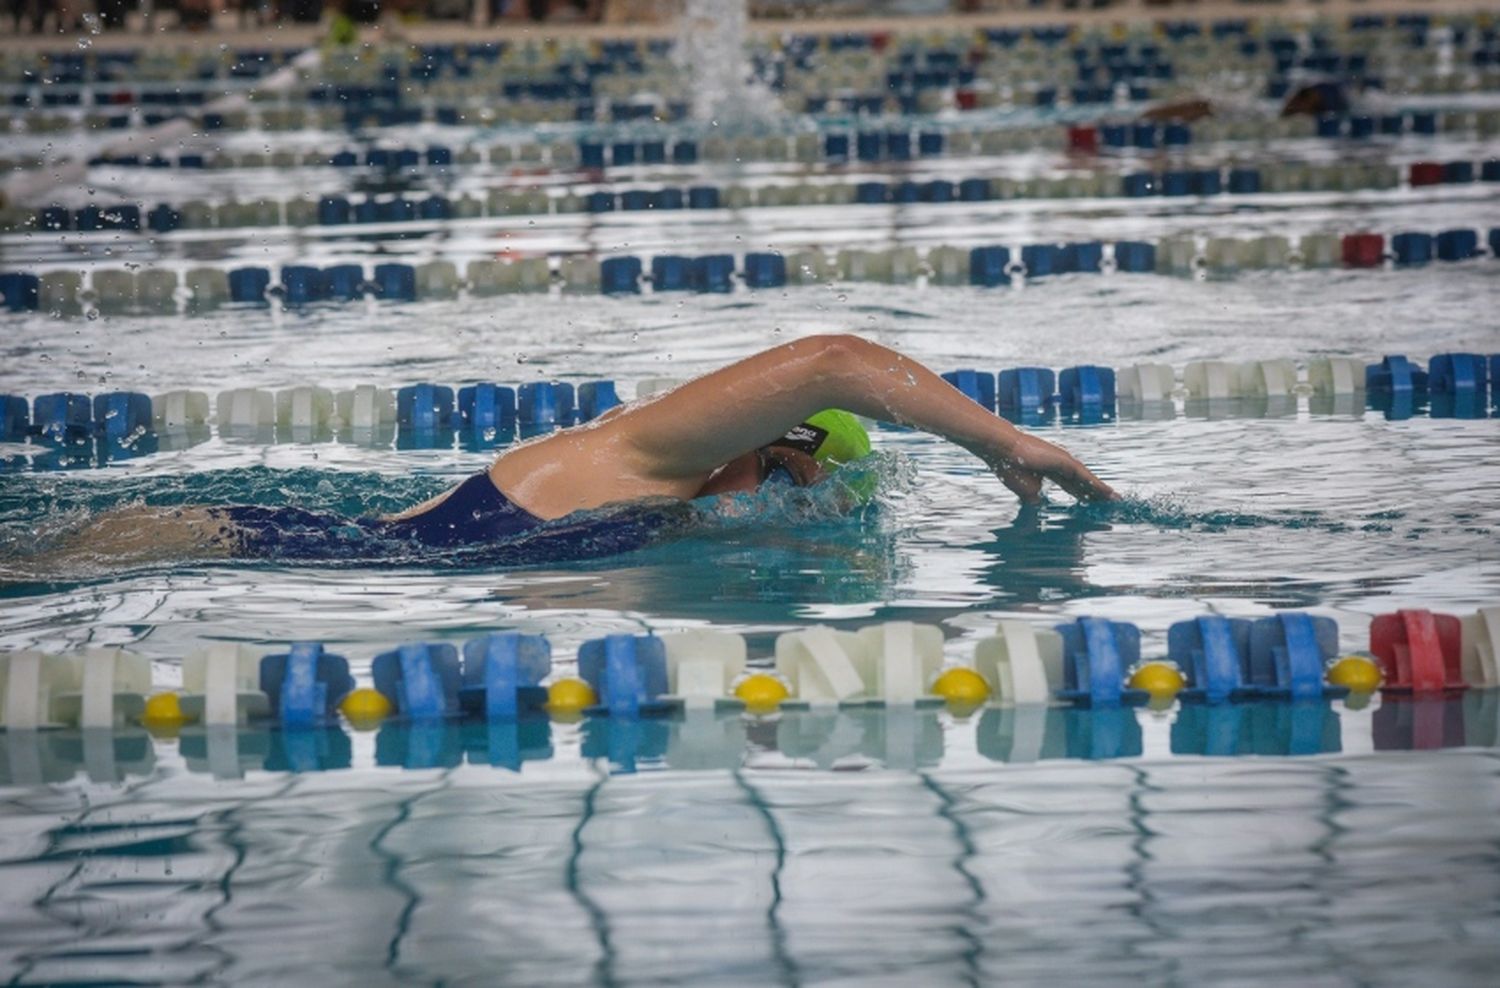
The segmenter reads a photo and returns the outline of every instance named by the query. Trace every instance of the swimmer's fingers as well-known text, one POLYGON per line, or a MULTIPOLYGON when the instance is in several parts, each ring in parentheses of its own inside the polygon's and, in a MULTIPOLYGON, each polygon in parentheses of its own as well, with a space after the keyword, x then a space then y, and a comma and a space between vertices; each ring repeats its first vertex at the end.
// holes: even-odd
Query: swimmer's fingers
MULTIPOLYGON (((1013 459, 1003 470, 1018 470, 1024 473, 1037 474, 1051 480, 1080 501, 1096 501, 1119 500, 1119 495, 1078 460, 1062 448, 1032 436, 1026 436, 1013 453, 1013 459)), ((1001 478, 1012 490, 1016 490, 1002 471, 1001 478)), ((1027 501, 1027 496, 1017 489, 1017 494, 1027 501)), ((1040 481, 1036 483, 1039 494, 1040 481)))
POLYGON ((1037 473, 1009 463, 996 469, 997 476, 1023 503, 1032 504, 1041 501, 1042 476, 1037 473))
POLYGON ((1062 488, 1080 501, 1111 501, 1120 500, 1120 495, 1111 487, 1096 476, 1080 463, 1074 461, 1076 470, 1052 477, 1062 488))

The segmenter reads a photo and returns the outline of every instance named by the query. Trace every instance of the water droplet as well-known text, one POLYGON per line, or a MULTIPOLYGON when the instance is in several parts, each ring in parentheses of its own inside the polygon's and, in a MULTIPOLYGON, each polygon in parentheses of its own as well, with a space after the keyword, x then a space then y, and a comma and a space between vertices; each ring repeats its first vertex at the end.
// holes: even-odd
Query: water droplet
POLYGON ((96 321, 99 317, 99 313, 97 309, 90 308, 86 313, 86 318, 90 321, 96 321))

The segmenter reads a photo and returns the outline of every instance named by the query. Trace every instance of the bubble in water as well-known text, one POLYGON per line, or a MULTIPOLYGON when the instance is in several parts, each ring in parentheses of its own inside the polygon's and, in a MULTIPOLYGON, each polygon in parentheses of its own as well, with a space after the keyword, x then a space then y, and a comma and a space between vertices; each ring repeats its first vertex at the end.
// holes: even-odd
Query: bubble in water
POLYGON ((90 308, 86 313, 86 318, 90 321, 96 321, 99 317, 99 313, 97 309, 90 308))

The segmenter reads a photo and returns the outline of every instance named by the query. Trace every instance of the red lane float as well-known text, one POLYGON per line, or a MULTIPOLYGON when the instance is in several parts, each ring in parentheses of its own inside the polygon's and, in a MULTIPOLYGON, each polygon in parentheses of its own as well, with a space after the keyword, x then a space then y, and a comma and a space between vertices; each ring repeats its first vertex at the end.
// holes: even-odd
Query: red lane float
POLYGON ((1459 618, 1420 609, 1405 609, 1375 617, 1370 627, 1370 649, 1380 663, 1385 680, 1385 689, 1400 692, 1427 693, 1467 689, 1461 670, 1462 628, 1459 618))

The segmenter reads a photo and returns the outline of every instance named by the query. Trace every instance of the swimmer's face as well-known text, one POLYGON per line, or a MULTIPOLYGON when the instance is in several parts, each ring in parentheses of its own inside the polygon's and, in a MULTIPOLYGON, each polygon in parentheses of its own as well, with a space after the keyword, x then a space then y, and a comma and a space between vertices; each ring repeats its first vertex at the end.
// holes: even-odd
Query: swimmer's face
POLYGON ((734 459, 714 473, 699 492, 699 496, 726 493, 741 493, 754 491, 767 484, 806 487, 823 479, 826 473, 813 457, 799 450, 774 445, 759 448, 734 459))
POLYGON ((789 483, 794 486, 807 487, 821 480, 826 474, 820 464, 810 455, 800 450, 778 445, 773 445, 757 450, 760 469, 759 484, 789 483))

